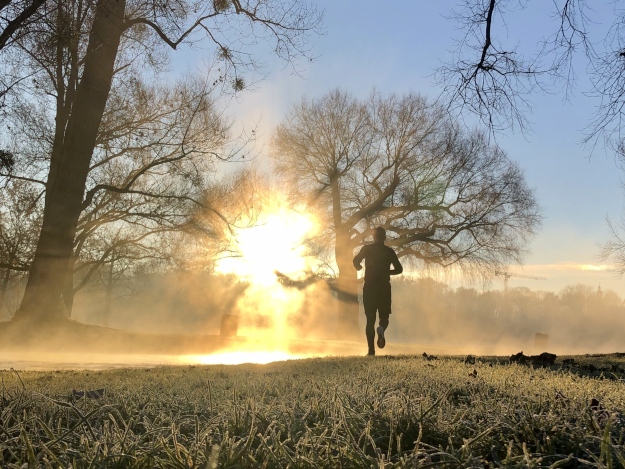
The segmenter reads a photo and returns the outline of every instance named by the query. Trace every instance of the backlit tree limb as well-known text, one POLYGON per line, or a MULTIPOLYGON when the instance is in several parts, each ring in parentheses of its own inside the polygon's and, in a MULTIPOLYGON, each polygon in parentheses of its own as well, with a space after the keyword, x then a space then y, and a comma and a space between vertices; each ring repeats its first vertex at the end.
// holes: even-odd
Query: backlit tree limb
POLYGON ((4 48, 20 29, 27 25, 40 10, 47 0, 32 0, 28 1, 12 0, 3 0, 0 3, 0 12, 3 18, 7 18, 5 21, 0 23, 0 51, 4 48), (8 13, 10 16, 4 16, 8 13), (12 11, 6 11, 10 9, 12 11))
POLYGON ((625 112, 625 11, 617 6, 610 7, 609 2, 592 3, 585 0, 552 0, 551 12, 539 11, 543 15, 551 14, 550 30, 538 31, 534 42, 522 43, 528 34, 514 38, 507 29, 506 22, 525 9, 532 11, 545 5, 541 2, 515 2, 508 0, 464 0, 451 15, 464 33, 457 41, 456 52, 437 69, 437 78, 443 89, 441 97, 450 110, 461 114, 466 110, 473 114, 494 133, 513 128, 525 131, 530 127, 528 118, 534 106, 529 97, 537 91, 560 92, 568 99, 572 99, 571 90, 577 80, 580 68, 573 65, 580 57, 586 61, 584 73, 590 78, 591 87, 584 92, 596 100, 596 110, 588 123, 582 142, 593 148, 599 141, 616 149, 623 136, 622 131, 625 112), (612 15, 612 22, 597 21, 594 15, 603 8, 609 9, 602 14, 612 15), (518 45, 506 44, 507 36, 512 36, 509 43, 518 45))

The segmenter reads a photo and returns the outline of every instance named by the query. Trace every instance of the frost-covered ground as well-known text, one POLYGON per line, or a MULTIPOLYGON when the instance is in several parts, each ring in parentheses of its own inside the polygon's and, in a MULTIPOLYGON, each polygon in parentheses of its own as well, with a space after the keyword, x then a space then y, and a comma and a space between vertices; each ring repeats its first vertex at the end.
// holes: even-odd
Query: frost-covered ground
POLYGON ((74 467, 256 467, 488 467, 625 467, 625 423, 622 412, 625 408, 624 358, 619 355, 573 357, 577 365, 563 365, 560 356, 553 367, 539 368, 508 363, 504 358, 488 357, 466 364, 463 357, 440 357, 431 361, 419 356, 401 356, 303 359, 260 365, 219 365, 113 369, 98 371, 1 371, 0 444, 4 467, 74 467), (93 390, 105 388, 101 398, 77 398, 73 390, 93 390))

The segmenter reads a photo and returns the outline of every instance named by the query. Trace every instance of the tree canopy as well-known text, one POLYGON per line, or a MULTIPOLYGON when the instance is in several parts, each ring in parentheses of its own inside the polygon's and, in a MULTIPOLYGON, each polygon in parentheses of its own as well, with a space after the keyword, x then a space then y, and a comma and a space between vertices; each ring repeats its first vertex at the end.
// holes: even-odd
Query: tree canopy
POLYGON ((519 261, 525 244, 538 227, 540 220, 538 205, 531 189, 527 187, 522 171, 496 146, 489 143, 487 137, 479 131, 466 131, 449 119, 442 108, 415 94, 384 96, 374 92, 368 100, 360 101, 344 91, 334 90, 318 100, 303 100, 295 106, 276 131, 273 150, 278 171, 287 178, 298 193, 325 212, 327 225, 335 237, 338 251, 347 251, 347 257, 370 236, 372 227, 381 226, 390 234, 388 244, 397 248, 399 256, 409 256, 420 261, 444 266, 463 265, 491 270, 511 261, 519 261))

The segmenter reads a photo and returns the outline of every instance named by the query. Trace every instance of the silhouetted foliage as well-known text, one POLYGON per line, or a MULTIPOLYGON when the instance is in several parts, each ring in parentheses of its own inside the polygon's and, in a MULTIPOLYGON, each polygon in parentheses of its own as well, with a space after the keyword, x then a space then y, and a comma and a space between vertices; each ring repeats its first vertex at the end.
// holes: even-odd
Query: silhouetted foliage
MULTIPOLYGON (((491 145, 481 132, 465 132, 438 106, 415 94, 383 96, 374 92, 368 100, 360 101, 344 91, 335 90, 316 100, 303 100, 293 107, 274 135, 273 150, 276 167, 289 184, 297 200, 304 200, 318 212, 325 230, 320 242, 333 251, 338 271, 336 284, 340 299, 349 304, 356 291, 356 273, 352 264, 354 250, 371 238, 373 227, 380 226, 387 231, 387 245, 395 248, 398 255, 421 265, 455 266, 468 272, 487 276, 508 262, 521 259, 524 246, 540 222, 537 203, 532 192, 526 185, 522 171, 496 146, 491 145)), ((345 305, 339 314, 355 328, 356 307, 345 305)))
POLYGON ((38 234, 40 227, 43 207, 42 198, 42 193, 35 184, 22 180, 17 179, 6 181, 0 190, 2 195, 0 199, 0 318, 7 313, 11 317, 14 313, 18 306, 21 292, 20 286, 24 281, 34 254, 38 234))
POLYGON ((407 257, 429 264, 466 266, 485 274, 507 262, 520 259, 525 244, 540 222, 537 203, 531 190, 527 187, 521 170, 497 147, 490 144, 480 132, 463 132, 458 125, 448 119, 441 108, 414 94, 382 96, 374 93, 369 100, 359 101, 345 92, 336 90, 317 100, 304 100, 293 108, 274 136, 275 165, 299 197, 321 212, 335 253, 340 275, 353 274, 352 258, 354 249, 364 244, 375 226, 382 226, 388 233, 387 245, 395 247, 400 257, 407 257))
POLYGON ((45 15, 48 11, 44 8, 46 3, 54 3, 44 0, 2 0, 0 3, 0 50, 5 47, 13 41, 22 33, 42 15, 45 15))
POLYGON ((625 273, 625 217, 622 217, 619 223, 617 224, 608 218, 607 222, 610 232, 610 238, 606 241, 602 243, 601 248, 600 258, 602 261, 611 260, 615 263, 615 273, 621 276, 625 273))
MULTIPOLYGON (((161 260, 161 267, 174 254, 161 239, 165 234, 186 229, 190 213, 199 200, 213 172, 215 159, 229 160, 237 154, 238 146, 231 146, 230 125, 215 101, 219 98, 222 80, 200 79, 191 77, 166 85, 147 84, 141 75, 150 68, 157 78, 165 64, 152 57, 148 58, 131 47, 126 47, 118 59, 120 63, 97 136, 73 244, 73 250, 63 291, 64 307, 71 316, 74 295, 92 281, 101 281, 109 293, 105 302, 105 311, 109 311, 113 285, 120 275, 129 275, 143 263, 161 260)), ((4 173, 6 180, 34 180, 50 170, 50 160, 40 156, 58 153, 61 140, 57 129, 67 118, 72 105, 74 83, 67 77, 77 76, 78 64, 48 45, 54 43, 59 25, 51 24, 48 31, 39 38, 44 47, 34 38, 24 44, 25 63, 42 67, 42 73, 35 76, 37 87, 17 104, 7 131, 22 157, 20 164, 12 173, 4 173), (65 89, 54 110, 39 105, 46 93, 52 94, 65 89)), ((78 54, 84 44, 77 40, 72 53, 78 54)), ((82 18, 72 18, 74 27, 80 28, 82 18)), ((66 21, 71 12, 66 10, 66 21)))

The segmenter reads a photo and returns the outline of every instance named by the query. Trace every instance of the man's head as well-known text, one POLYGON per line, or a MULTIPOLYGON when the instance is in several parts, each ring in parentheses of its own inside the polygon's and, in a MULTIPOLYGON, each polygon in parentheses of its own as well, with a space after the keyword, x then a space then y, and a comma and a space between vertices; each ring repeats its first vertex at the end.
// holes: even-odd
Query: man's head
POLYGON ((374 229, 373 238, 374 242, 383 242, 386 238, 386 232, 382 227, 378 227, 374 229))

